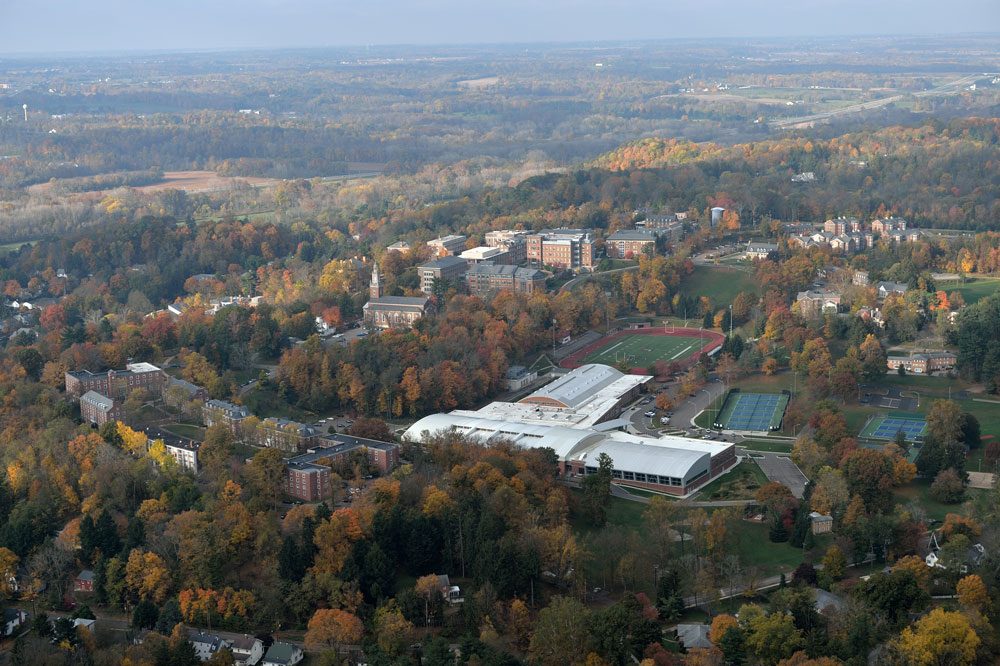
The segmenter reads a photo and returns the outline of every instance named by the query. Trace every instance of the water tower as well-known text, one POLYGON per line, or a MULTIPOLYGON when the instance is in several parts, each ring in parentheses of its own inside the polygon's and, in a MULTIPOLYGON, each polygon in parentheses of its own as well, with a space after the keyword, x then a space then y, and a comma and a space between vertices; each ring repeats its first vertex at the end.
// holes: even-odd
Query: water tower
POLYGON ((25 102, 22 106, 23 106, 24 114, 24 119, 26 123, 28 119, 27 112, 28 105, 25 102))
POLYGON ((722 217, 724 212, 725 212, 725 208, 721 207, 711 207, 711 213, 710 226, 714 228, 716 226, 722 221, 722 217))

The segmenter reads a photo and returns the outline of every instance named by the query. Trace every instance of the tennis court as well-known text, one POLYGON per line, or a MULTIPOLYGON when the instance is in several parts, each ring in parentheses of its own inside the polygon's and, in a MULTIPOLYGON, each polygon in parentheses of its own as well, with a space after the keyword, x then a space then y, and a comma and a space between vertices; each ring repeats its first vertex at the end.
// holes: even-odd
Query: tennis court
POLYGON ((923 417, 875 416, 870 419, 861 432, 861 437, 872 439, 893 440, 896 436, 897 432, 902 431, 907 440, 914 441, 921 439, 925 435, 927 423, 923 417))
POLYGON ((581 362, 586 363, 598 363, 613 365, 624 359, 633 367, 648 367, 659 361, 669 363, 673 361, 681 361, 701 349, 710 339, 675 335, 625 334, 612 339, 609 343, 587 354, 581 362))
POLYGON ((785 394, 769 394, 733 392, 728 397, 714 426, 726 430, 737 430, 761 432, 780 429, 784 413, 790 397, 785 394))

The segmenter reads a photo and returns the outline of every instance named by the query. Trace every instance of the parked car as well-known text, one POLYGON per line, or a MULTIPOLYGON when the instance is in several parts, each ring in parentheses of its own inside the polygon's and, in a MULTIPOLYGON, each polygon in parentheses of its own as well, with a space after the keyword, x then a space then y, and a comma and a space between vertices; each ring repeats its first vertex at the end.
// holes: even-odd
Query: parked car
POLYGON ((655 410, 650 410, 646 412, 645 411, 645 416, 651 418, 655 416, 655 410))

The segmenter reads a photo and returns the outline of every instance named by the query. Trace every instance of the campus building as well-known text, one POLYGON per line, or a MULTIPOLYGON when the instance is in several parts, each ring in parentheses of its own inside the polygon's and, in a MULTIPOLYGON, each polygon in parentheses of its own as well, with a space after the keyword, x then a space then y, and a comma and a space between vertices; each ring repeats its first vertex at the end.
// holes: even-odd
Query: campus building
POLYGON ((109 421, 122 421, 122 405, 117 401, 90 389, 79 398, 81 417, 84 421, 93 425, 100 426, 109 421))
POLYGON ((592 270, 595 264, 594 238, 590 229, 573 229, 562 228, 542 230, 527 236, 527 262, 531 267, 551 266, 557 269, 569 269, 592 270))
POLYGON ((463 235, 448 235, 427 242, 427 247, 431 249, 433 256, 441 257, 455 255, 461 252, 465 249, 468 238, 463 235))
POLYGON ((376 264, 373 270, 370 285, 370 299, 363 307, 363 316, 365 325, 371 328, 382 328, 407 329, 411 327, 415 321, 424 316, 433 312, 434 306, 428 297, 390 297, 384 296, 384 290, 378 265, 376 264))
POLYGON ((957 362, 957 354, 950 352, 928 352, 926 353, 916 353, 906 357, 887 357, 887 365, 890 371, 896 371, 901 365, 907 373, 924 374, 954 369, 957 362))
POLYGON ((434 280, 456 282, 462 278, 468 268, 468 262, 463 258, 452 256, 445 256, 417 267, 417 272, 420 278, 421 291, 428 295, 433 294, 434 280))
POLYGON ((605 252, 608 258, 632 259, 644 253, 652 254, 655 248, 656 241, 659 235, 659 230, 651 229, 637 229, 633 230, 619 230, 608 236, 605 242, 605 252))
POLYGON ((735 445, 668 436, 655 439, 614 431, 601 431, 589 428, 575 428, 539 423, 496 420, 451 412, 425 417, 410 427, 404 435, 404 439, 415 442, 422 441, 431 434, 452 431, 484 444, 508 441, 525 448, 551 448, 558 458, 560 471, 565 477, 578 479, 597 472, 601 454, 607 454, 613 462, 612 478, 613 482, 680 496, 687 495, 736 464, 735 445))
POLYGON ((482 263, 470 266, 465 275, 466 282, 470 293, 484 297, 490 294, 505 290, 529 295, 538 290, 545 290, 546 274, 536 269, 519 267, 511 265, 495 265, 482 263))
POLYGON ((800 315, 806 318, 829 312, 835 313, 838 311, 841 301, 841 294, 832 291, 820 289, 811 289, 804 291, 798 292, 796 300, 799 310, 800 315))
POLYGON ((235 435, 239 436, 242 423, 251 415, 246 407, 236 405, 226 401, 212 399, 203 404, 202 413, 203 423, 207 428, 220 423, 226 425, 235 435))
POLYGON ((154 365, 143 362, 129 363, 124 370, 109 370, 103 373, 95 373, 85 370, 65 372, 65 387, 67 395, 77 399, 88 391, 92 391, 123 401, 127 395, 137 388, 145 388, 155 395, 161 395, 166 375, 161 369, 154 365))
POLYGON ((330 491, 329 479, 331 467, 349 466, 352 453, 356 453, 366 459, 370 467, 381 475, 387 473, 399 464, 399 448, 397 444, 338 434, 321 438, 315 447, 311 448, 305 453, 286 460, 286 466, 283 489, 285 493, 306 501, 314 501, 325 498, 330 491))

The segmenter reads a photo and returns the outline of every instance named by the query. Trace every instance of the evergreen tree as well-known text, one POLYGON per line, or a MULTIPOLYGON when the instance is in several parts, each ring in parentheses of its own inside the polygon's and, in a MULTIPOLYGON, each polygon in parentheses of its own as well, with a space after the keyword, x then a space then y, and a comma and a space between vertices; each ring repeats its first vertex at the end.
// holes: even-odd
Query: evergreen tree
POLYGON ((151 602, 147 600, 141 600, 135 607, 132 617, 132 626, 136 629, 151 629, 155 627, 159 617, 159 613, 156 606, 151 602))

